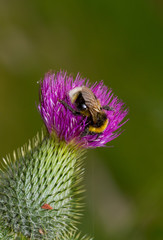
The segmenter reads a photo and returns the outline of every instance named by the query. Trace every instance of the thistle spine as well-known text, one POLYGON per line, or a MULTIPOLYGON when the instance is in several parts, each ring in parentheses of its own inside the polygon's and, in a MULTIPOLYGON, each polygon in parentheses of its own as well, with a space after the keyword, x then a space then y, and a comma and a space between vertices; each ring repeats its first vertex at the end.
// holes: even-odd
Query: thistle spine
POLYGON ((14 151, 13 158, 8 156, 3 161, 0 177, 0 214, 4 229, 13 232, 15 240, 16 235, 20 233, 28 239, 48 239, 52 240, 57 239, 64 239, 65 233, 73 231, 81 215, 80 210, 82 206, 78 200, 77 196, 84 190, 78 185, 81 182, 83 173, 82 160, 83 151, 75 146, 68 145, 64 142, 60 142, 53 137, 45 136, 40 137, 37 135, 32 142, 18 150, 17 155, 14 151))

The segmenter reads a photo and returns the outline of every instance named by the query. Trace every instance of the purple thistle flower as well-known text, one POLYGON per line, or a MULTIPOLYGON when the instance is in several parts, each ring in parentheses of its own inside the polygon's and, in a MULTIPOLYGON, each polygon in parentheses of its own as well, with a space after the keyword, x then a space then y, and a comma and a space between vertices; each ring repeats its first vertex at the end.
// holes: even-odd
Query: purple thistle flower
POLYGON ((124 103, 118 100, 118 98, 113 95, 112 90, 108 90, 108 88, 104 85, 102 81, 91 86, 88 80, 81 78, 79 74, 78 74, 75 79, 70 75, 63 71, 61 71, 56 73, 47 73, 43 81, 40 81, 40 103, 38 107, 39 110, 49 133, 57 135, 60 140, 64 140, 68 143, 73 142, 85 148, 92 148, 104 146, 108 142, 114 139, 119 136, 121 132, 117 131, 126 121, 122 123, 122 121, 128 112, 124 107, 124 103), (113 109, 109 111, 105 110, 109 122, 105 130, 99 135, 95 134, 96 135, 87 134, 86 136, 82 136, 82 132, 83 133, 87 125, 86 119, 88 118, 81 115, 77 116, 75 115, 61 103, 60 104, 59 99, 64 101, 75 110, 75 106, 71 102, 69 95, 69 91, 77 87, 82 87, 80 86, 85 86, 90 88, 100 102, 101 106, 109 105, 113 109))

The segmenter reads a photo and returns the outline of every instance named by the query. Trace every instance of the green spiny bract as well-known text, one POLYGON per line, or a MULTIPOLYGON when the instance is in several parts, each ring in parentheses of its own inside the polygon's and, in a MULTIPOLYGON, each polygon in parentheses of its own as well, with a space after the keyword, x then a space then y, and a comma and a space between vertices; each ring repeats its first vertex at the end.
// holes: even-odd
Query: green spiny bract
POLYGON ((0 217, 0 240, 13 240, 14 238, 14 233, 10 231, 10 229, 5 227, 4 224, 4 223, 0 217))
POLYGON ((1 167, 0 182, 0 214, 4 229, 9 229, 15 233, 20 233, 30 239, 48 239, 52 240, 57 239, 63 239, 64 234, 72 229, 73 229, 81 214, 81 206, 80 201, 78 201, 77 195, 81 193, 82 189, 79 185, 83 175, 82 158, 82 151, 76 147, 68 145, 63 142, 58 142, 55 138, 43 137, 40 142, 39 135, 34 139, 33 148, 30 143, 19 150, 17 158, 15 152, 12 160, 10 156, 3 160, 3 166, 1 167), (49 205, 51 209, 43 209, 45 205, 49 205))
MULTIPOLYGON (((93 238, 90 238, 90 237, 86 235, 82 237, 80 232, 76 231, 71 231, 67 234, 64 234, 60 240, 93 240, 93 238)), ((58 240, 57 238, 56 240, 58 240)))

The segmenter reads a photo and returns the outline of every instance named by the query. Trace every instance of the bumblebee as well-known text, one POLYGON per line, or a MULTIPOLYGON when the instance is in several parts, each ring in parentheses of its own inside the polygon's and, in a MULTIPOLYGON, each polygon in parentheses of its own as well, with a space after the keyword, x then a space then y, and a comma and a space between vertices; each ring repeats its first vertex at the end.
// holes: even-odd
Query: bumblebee
POLYGON ((85 117, 87 117, 87 125, 84 132, 83 132, 82 136, 89 134, 93 135, 96 134, 100 135, 103 131, 107 128, 109 121, 106 114, 104 110, 105 110, 109 111, 113 109, 107 105, 102 107, 99 101, 95 95, 91 90, 91 89, 85 86, 81 86, 83 87, 77 87, 69 91, 69 95, 71 102, 75 106, 77 110, 74 109, 70 106, 64 101, 63 100, 59 100, 64 106, 64 107, 68 109, 75 115, 81 115, 85 117))

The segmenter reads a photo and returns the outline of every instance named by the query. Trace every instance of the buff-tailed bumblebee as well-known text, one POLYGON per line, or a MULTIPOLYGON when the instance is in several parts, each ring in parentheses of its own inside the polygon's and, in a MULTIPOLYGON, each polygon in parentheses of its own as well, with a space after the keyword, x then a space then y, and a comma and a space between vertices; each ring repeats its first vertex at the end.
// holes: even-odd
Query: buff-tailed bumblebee
POLYGON ((89 88, 85 86, 80 86, 82 87, 77 87, 69 91, 69 95, 71 102, 76 108, 76 110, 69 106, 65 101, 61 100, 60 101, 61 103, 75 115, 81 115, 85 117, 87 117, 87 123, 88 123, 86 128, 82 135, 92 134, 96 134, 100 135, 107 127, 109 122, 107 115, 104 110, 105 110, 109 111, 113 109, 108 105, 104 106, 101 106, 100 102, 90 88, 89 88))

